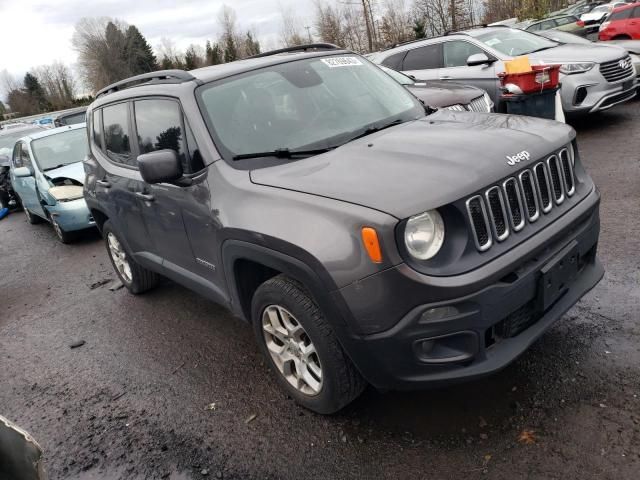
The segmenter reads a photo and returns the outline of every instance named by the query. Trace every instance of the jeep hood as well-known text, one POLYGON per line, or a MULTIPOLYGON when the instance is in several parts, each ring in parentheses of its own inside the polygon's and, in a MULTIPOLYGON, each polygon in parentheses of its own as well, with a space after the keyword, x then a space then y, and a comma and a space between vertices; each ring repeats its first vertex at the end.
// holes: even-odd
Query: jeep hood
POLYGON ((440 110, 426 117, 378 132, 349 143, 327 153, 277 166, 250 171, 251 180, 256 184, 286 189, 353 203, 388 213, 400 219, 447 204, 473 193, 517 171, 569 143, 575 136, 574 130, 565 124, 530 117, 440 110), (508 166, 506 156, 512 156, 526 150, 531 158, 513 166, 508 166))

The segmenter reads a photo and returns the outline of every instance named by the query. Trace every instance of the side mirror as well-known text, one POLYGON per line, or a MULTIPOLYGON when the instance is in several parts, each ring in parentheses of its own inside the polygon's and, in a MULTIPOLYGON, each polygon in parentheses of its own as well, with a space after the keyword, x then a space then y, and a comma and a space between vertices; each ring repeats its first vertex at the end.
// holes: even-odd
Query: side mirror
POLYGON ((174 182, 180 179, 183 175, 182 165, 175 151, 170 149, 166 149, 139 155, 137 161, 141 175, 144 181, 150 184, 154 184, 166 182, 174 182))
POLYGON ((13 175, 17 178, 21 178, 33 176, 31 170, 27 167, 18 167, 13 170, 13 175))
POLYGON ((467 64, 468 66, 472 66, 487 65, 491 63, 491 61, 487 55, 483 53, 478 53, 476 54, 470 55, 467 60, 467 64))

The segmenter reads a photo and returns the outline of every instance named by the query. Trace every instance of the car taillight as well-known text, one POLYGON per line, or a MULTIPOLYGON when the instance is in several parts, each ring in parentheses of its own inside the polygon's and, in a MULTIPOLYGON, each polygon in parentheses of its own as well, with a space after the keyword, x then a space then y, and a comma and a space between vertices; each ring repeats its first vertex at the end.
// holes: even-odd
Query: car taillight
POLYGON ((579 27, 583 27, 585 26, 585 22, 583 20, 579 20, 578 19, 577 24, 579 27))

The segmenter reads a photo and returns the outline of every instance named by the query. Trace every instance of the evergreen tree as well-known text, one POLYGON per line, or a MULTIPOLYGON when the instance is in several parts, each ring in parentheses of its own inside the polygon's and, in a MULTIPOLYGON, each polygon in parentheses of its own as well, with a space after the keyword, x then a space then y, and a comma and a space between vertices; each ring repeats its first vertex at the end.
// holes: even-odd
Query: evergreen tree
POLYGON ((238 58, 236 42, 232 35, 226 35, 224 40, 225 44, 224 53, 224 62, 226 63, 234 61, 238 58))
POLYGON ((157 63, 156 58, 151 47, 136 26, 132 25, 127 28, 125 36, 125 45, 123 53, 124 58, 127 62, 132 75, 150 72, 157 68, 157 63))
POLYGON ((222 53, 219 45, 216 42, 212 45, 210 41, 207 40, 205 50, 205 65, 215 65, 223 63, 222 53))
POLYGON ((415 37, 415 39, 421 39, 426 37, 426 23, 424 19, 416 19, 415 21, 414 19, 414 24, 412 27, 415 37))
POLYGON ((38 111, 46 111, 49 105, 48 104, 44 90, 40 84, 36 76, 32 75, 31 73, 27 73, 24 78, 24 89, 27 94, 32 98, 34 102, 37 107, 38 111))
POLYGON ((6 108, 3 102, 1 100, 0 103, 0 118, 1 120, 6 112, 6 108))
POLYGON ((201 60, 196 51, 194 45, 190 45, 186 51, 184 57, 184 65, 186 70, 192 70, 200 67, 201 60))
POLYGON ((244 43, 244 49, 247 56, 257 55, 257 54, 261 53, 260 45, 258 40, 253 38, 251 31, 248 31, 245 38, 244 43))

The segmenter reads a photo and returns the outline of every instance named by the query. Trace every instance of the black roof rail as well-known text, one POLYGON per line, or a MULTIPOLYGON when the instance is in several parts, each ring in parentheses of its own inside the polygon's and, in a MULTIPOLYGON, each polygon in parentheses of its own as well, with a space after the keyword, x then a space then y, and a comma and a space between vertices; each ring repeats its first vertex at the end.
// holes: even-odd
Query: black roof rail
POLYGON ((134 76, 117 82, 107 86, 97 92, 95 98, 127 88, 137 86, 140 82, 144 82, 145 84, 154 83, 173 83, 175 84, 195 80, 195 77, 188 72, 183 70, 174 69, 172 70, 163 70, 146 73, 134 76))
POLYGON ((330 43, 313 43, 309 44, 306 44, 289 47, 273 50, 258 54, 248 57, 250 59, 255 58, 259 58, 278 54, 283 53, 287 53, 301 51, 305 51, 314 49, 319 50, 336 50, 342 48, 338 46, 330 43))

